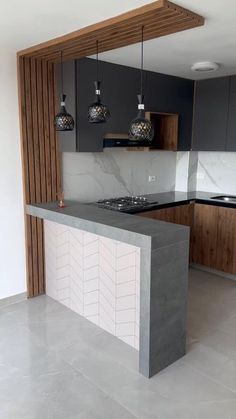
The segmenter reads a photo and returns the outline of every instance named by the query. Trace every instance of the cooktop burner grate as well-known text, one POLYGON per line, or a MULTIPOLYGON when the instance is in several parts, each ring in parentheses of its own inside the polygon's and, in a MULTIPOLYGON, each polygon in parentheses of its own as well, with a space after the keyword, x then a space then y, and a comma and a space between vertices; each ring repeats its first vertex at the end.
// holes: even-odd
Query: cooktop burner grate
POLYGON ((121 197, 102 200, 100 200, 95 204, 98 206, 102 208, 126 212, 131 212, 137 210, 141 211, 140 210, 154 206, 158 204, 158 202, 153 201, 149 201, 146 197, 142 196, 124 196, 126 197, 121 197))

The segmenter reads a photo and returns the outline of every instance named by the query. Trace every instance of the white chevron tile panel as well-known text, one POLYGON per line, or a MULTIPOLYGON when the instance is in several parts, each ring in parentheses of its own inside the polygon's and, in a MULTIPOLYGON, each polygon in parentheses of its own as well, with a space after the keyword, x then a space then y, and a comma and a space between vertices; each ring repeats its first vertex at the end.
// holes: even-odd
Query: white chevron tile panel
POLYGON ((59 301, 77 313, 83 316, 138 350, 139 346, 140 287, 140 249, 130 245, 49 221, 45 221, 45 254, 46 276, 46 294, 59 301))

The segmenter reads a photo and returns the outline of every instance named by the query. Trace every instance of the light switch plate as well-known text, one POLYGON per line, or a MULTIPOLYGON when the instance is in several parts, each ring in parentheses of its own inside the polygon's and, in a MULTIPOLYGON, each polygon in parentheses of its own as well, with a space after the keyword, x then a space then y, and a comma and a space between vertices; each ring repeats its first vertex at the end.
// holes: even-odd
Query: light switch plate
POLYGON ((149 182, 156 182, 157 178, 156 176, 152 175, 150 175, 149 178, 149 182))

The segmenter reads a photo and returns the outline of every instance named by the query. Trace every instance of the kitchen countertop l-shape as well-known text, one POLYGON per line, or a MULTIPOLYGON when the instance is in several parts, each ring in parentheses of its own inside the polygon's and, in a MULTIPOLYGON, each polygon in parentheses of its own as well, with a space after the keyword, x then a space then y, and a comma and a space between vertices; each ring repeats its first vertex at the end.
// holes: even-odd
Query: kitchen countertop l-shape
MULTIPOLYGON (((177 240, 178 234, 183 235, 183 229, 186 229, 187 235, 187 227, 155 220, 155 224, 151 219, 134 217, 134 214, 128 214, 117 211, 113 211, 97 207, 96 205, 87 204, 83 204, 76 201, 66 201, 66 208, 59 208, 56 202, 27 205, 27 214, 37 217, 43 218, 73 227, 84 229, 89 232, 118 240, 141 247, 147 238, 151 238, 153 247, 158 239, 158 247, 162 241, 163 246, 169 244, 173 239, 177 240)), ((184 192, 176 191, 144 195, 151 201, 155 201, 158 203, 154 207, 146 209, 147 211, 186 204, 193 201, 199 203, 236 208, 236 204, 222 202, 216 199, 212 200, 212 197, 223 195, 212 192, 184 192)), ((143 208, 141 212, 146 211, 143 208)))

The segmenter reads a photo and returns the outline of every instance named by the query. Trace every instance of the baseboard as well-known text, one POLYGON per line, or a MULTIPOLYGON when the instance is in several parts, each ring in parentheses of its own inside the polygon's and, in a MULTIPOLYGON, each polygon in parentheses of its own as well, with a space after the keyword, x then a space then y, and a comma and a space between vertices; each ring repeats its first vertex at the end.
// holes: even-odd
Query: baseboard
POLYGON ((190 268, 192 268, 198 270, 204 271, 212 274, 217 275, 224 278, 229 279, 236 281, 236 275, 230 274, 220 271, 207 267, 206 266, 192 263, 190 264, 190 268))
POLYGON ((12 296, 1 299, 0 300, 0 308, 2 308, 9 305, 26 300, 27 298, 27 293, 25 292, 23 293, 22 293, 12 296))

